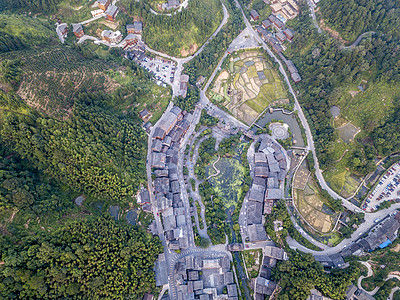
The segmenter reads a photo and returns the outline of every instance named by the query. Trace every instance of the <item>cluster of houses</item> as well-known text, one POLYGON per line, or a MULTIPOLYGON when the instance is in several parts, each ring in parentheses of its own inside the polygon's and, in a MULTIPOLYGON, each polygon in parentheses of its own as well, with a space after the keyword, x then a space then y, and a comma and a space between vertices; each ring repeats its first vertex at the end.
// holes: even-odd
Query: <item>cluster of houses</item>
MULTIPOLYGON (((144 52, 145 47, 142 38, 143 25, 141 21, 136 21, 132 24, 126 25, 127 36, 123 40, 123 34, 119 31, 105 30, 101 32, 101 38, 103 41, 113 45, 120 43, 122 40, 121 46, 125 51, 128 47, 131 48, 136 48, 144 52)), ((98 0, 97 3, 99 9, 95 11, 92 11, 92 15, 95 16, 104 14, 105 18, 110 21, 114 22, 118 12, 118 6, 112 5, 110 0, 98 0)), ((78 39, 82 38, 85 34, 82 23, 72 23, 72 32, 78 39)), ((58 25, 56 30, 59 35, 65 38, 69 30, 68 25, 64 23, 58 25)))
POLYGON ((299 13, 299 7, 295 0, 272 0, 270 6, 273 14, 277 16, 278 18, 286 21, 295 18, 299 13))
POLYGON ((254 168, 253 179, 247 197, 248 197, 246 213, 247 222, 246 226, 247 232, 247 236, 250 242, 262 241, 267 239, 264 227, 262 223, 263 215, 271 214, 274 202, 282 198, 282 190, 279 186, 286 176, 288 163, 282 147, 268 136, 262 139, 258 150, 254 155, 254 168))
POLYGON ((398 212, 392 214, 388 217, 376 225, 371 229, 366 237, 362 238, 355 242, 350 244, 346 248, 342 250, 341 254, 343 257, 347 257, 351 255, 355 255, 360 254, 363 252, 369 252, 373 251, 377 249, 382 249, 386 247, 392 243, 398 236, 400 227, 400 213, 398 212))
POLYGON ((270 15, 267 19, 262 21, 262 25, 261 25, 256 28, 257 32, 261 35, 262 39, 269 44, 272 48, 280 57, 286 65, 289 71, 294 82, 297 83, 301 81, 301 78, 297 69, 293 62, 290 60, 286 59, 282 52, 285 50, 283 43, 287 40, 292 40, 294 36, 294 31, 289 28, 285 28, 285 24, 278 18, 274 15, 270 15), (268 30, 275 27, 276 33, 268 30))
POLYGON ((238 300, 238 293, 233 274, 230 268, 230 258, 226 255, 218 257, 202 256, 187 256, 178 261, 175 265, 174 274, 177 284, 177 300, 196 299, 204 300, 219 299, 238 300))
POLYGON ((255 294, 253 299, 260 300, 264 300, 266 295, 271 296, 275 290, 277 286, 277 284, 271 280, 271 276, 272 268, 276 268, 277 261, 286 260, 288 259, 287 253, 282 249, 277 247, 271 246, 267 246, 263 248, 263 260, 261 265, 260 270, 259 276, 252 280, 252 285, 254 288, 253 290, 255 294))
POLYGON ((320 262, 325 268, 345 268, 349 265, 343 259, 351 255, 360 255, 365 252, 370 252, 379 249, 383 249, 389 245, 397 238, 400 227, 400 213, 397 212, 391 215, 375 226, 371 229, 366 237, 362 238, 357 241, 350 244, 343 249, 340 253, 329 255, 314 255, 315 260, 320 262))
MULTIPOLYGON (((115 19, 118 13, 119 9, 116 5, 111 4, 111 0, 99 0, 97 1, 99 9, 103 11, 104 14, 105 12, 105 18, 110 21, 115 22, 115 19)), ((101 14, 100 11, 95 11, 94 14, 101 14)))
POLYGON ((181 188, 178 179, 178 155, 180 142, 189 128, 193 117, 191 113, 182 112, 179 107, 175 106, 161 119, 158 125, 154 130, 153 138, 151 147, 152 155, 151 166, 155 177, 154 182, 155 201, 157 206, 157 211, 161 213, 166 239, 168 243, 168 247, 172 250, 186 249, 188 246, 188 230, 184 205, 181 196, 181 188))
MULTIPOLYGON (((126 27, 127 35, 123 41, 121 45, 124 50, 130 47, 136 47, 144 50, 144 42, 142 41, 142 37, 143 25, 141 21, 136 21, 132 24, 127 24, 126 27)), ((118 31, 104 30, 101 34, 102 40, 107 42, 111 44, 116 44, 122 41, 122 32, 118 31)))

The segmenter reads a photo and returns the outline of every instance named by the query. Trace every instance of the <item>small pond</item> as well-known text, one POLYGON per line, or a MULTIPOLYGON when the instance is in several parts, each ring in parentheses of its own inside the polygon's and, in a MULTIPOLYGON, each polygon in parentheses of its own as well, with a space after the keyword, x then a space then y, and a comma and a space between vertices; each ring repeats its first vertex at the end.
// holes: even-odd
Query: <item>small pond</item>
MULTIPOLYGON (((294 114, 286 114, 279 110, 280 111, 275 111, 271 113, 268 111, 258 120, 256 124, 261 127, 263 127, 268 123, 272 121, 273 119, 282 121, 287 124, 288 124, 293 135, 295 140, 298 142, 292 146, 305 147, 305 144, 301 134, 301 129, 298 123, 294 114)), ((255 132, 257 130, 256 126, 255 128, 255 132)))

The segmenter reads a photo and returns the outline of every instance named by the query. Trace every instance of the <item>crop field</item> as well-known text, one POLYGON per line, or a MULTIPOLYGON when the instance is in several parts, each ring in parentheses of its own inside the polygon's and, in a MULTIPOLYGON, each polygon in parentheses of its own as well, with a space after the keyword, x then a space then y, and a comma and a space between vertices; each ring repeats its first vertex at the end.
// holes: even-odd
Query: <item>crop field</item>
POLYGON ((6 58, 13 59, 17 58, 21 59, 23 63, 22 67, 24 74, 19 88, 17 94, 30 106, 45 112, 52 116, 64 118, 69 115, 73 102, 74 97, 80 92, 90 92, 98 90, 103 90, 109 92, 113 92, 120 85, 109 78, 104 72, 107 69, 114 66, 111 64, 107 66, 104 62, 97 60, 91 60, 85 59, 77 53, 68 48, 54 48, 30 51, 20 51, 7 53, 0 58, 6 58))
POLYGON ((268 60, 264 52, 260 50, 249 50, 238 54, 234 54, 227 58, 226 66, 215 80, 212 87, 208 93, 213 102, 228 109, 234 116, 250 125, 268 106, 277 101, 287 98, 287 93, 281 79, 276 70, 273 69, 272 64, 268 60))
MULTIPOLYGON (((66 119, 70 114, 74 101, 74 97, 83 92, 92 92, 101 91, 112 93, 121 87, 132 84, 134 77, 126 75, 125 68, 113 63, 97 59, 86 59, 77 52, 67 47, 55 48, 10 52, 0 55, 0 59, 21 59, 22 63, 23 75, 17 94, 30 106, 57 118, 66 119)), ((128 101, 132 98, 138 110, 147 107, 153 114, 153 121, 159 118, 163 109, 167 106, 169 99, 169 92, 152 82, 146 81, 143 89, 150 89, 150 93, 146 93, 144 97, 130 97, 129 93, 123 97, 128 101)))
POLYGON ((308 170, 304 161, 294 179, 294 183, 297 182, 293 186, 293 198, 297 209, 303 218, 314 228, 321 233, 325 233, 331 231, 333 228, 336 216, 334 212, 325 205, 323 197, 319 193, 319 189, 313 178, 310 176, 306 176, 308 170), (302 189, 294 187, 305 187, 302 189))

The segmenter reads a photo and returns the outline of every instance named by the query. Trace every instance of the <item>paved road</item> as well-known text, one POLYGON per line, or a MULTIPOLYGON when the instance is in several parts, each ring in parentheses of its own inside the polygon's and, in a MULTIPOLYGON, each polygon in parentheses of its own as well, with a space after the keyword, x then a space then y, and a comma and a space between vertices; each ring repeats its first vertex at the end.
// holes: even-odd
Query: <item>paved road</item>
POLYGON ((308 5, 310 10, 310 14, 313 20, 314 25, 316 28, 318 32, 318 33, 322 33, 322 31, 318 24, 318 21, 317 21, 313 5, 311 0, 307 0, 308 5))
POLYGON ((65 23, 61 23, 63 24, 59 24, 56 29, 56 32, 62 44, 63 42, 64 44, 64 38, 59 29, 60 26, 63 25, 68 25, 65 23))
MULTIPOLYGON (((241 7, 240 7, 247 27, 262 46, 279 66, 279 70, 283 76, 286 82, 290 92, 293 96, 295 101, 295 108, 298 112, 299 117, 303 127, 305 129, 307 140, 307 147, 306 149, 312 152, 315 164, 315 173, 320 184, 322 188, 328 192, 333 198, 341 200, 343 205, 348 209, 352 211, 360 211, 360 209, 356 206, 339 195, 329 187, 325 180, 319 167, 319 162, 316 153, 313 139, 310 127, 299 103, 296 94, 293 89, 291 83, 285 70, 281 62, 269 48, 259 35, 255 32, 250 23, 246 17, 241 7)), ((235 0, 238 5, 240 4, 235 0)))
POLYGON ((370 292, 363 289, 362 284, 361 284, 363 279, 366 278, 370 277, 373 275, 373 271, 369 262, 359 261, 362 264, 366 267, 367 267, 368 271, 367 276, 361 276, 359 277, 357 282, 358 288, 364 291, 368 294, 372 296, 376 294, 376 293, 379 289, 379 287, 377 287, 372 291, 370 291, 370 292))
POLYGON ((188 231, 188 243, 189 247, 195 247, 194 236, 191 217, 190 212, 190 205, 189 198, 184 180, 183 172, 184 160, 184 154, 189 137, 191 136, 194 130, 196 125, 199 121, 201 114, 201 108, 196 106, 194 113, 192 122, 186 134, 184 139, 180 145, 178 156, 178 179, 180 186, 181 190, 181 194, 185 209, 186 213, 186 220, 188 231))
POLYGON ((199 55, 204 49, 204 48, 211 40, 213 38, 217 35, 222 28, 227 22, 229 15, 228 11, 222 1, 221 2, 223 9, 224 16, 222 21, 218 28, 214 32, 198 50, 192 55, 188 57, 184 58, 180 58, 174 57, 158 51, 153 50, 146 45, 146 50, 154 54, 167 58, 176 62, 176 69, 173 84, 172 82, 173 96, 174 97, 178 96, 180 87, 180 79, 183 69, 183 65, 191 60, 195 57, 199 55))
POLYGON ((360 35, 351 45, 346 47, 344 46, 341 47, 341 49, 354 49, 360 42, 363 38, 369 35, 372 35, 376 33, 373 31, 368 31, 370 32, 366 32, 360 35))
MULTIPOLYGON (((192 197, 194 201, 197 201, 200 206, 200 215, 203 226, 203 229, 201 229, 198 223, 198 229, 199 235, 203 237, 208 239, 211 243, 211 240, 207 232, 207 226, 205 216, 205 207, 199 194, 199 184, 202 184, 194 174, 194 167, 196 164, 198 158, 199 152, 198 153, 199 147, 203 141, 211 137, 209 136, 211 135, 207 135, 201 138, 200 138, 195 147, 193 154, 192 160, 188 160, 186 165, 189 171, 189 178, 191 178, 195 180, 195 189, 192 193, 192 197)), ((196 216, 197 214, 197 207, 195 207, 196 211, 196 216)))
POLYGON ((307 253, 310 253, 319 255, 324 254, 328 255, 333 254, 340 252, 343 248, 353 242, 358 240, 362 234, 367 232, 375 225, 374 220, 377 218, 384 219, 388 215, 398 209, 400 209, 400 203, 398 203, 393 205, 389 208, 384 210, 379 211, 373 214, 365 214, 365 222, 361 224, 357 230, 352 234, 350 238, 344 240, 336 246, 328 248, 322 251, 315 251, 307 248, 301 245, 296 241, 292 239, 288 239, 288 243, 291 248, 300 250, 307 253))
POLYGON ((103 14, 100 14, 96 16, 82 22, 79 23, 82 25, 84 25, 89 23, 98 19, 103 18, 105 17, 105 13, 101 13, 103 14))

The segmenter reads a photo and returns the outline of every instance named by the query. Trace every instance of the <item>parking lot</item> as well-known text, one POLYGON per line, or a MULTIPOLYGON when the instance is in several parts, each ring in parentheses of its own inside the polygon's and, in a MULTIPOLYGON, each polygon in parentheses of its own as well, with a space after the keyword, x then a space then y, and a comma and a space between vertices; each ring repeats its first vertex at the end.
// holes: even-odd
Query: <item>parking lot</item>
POLYGON ((378 184, 368 197, 365 202, 363 206, 363 210, 370 212, 377 210, 379 208, 380 204, 386 201, 393 201, 400 202, 400 163, 397 163, 387 171, 381 179, 378 184))
POLYGON ((175 71, 175 65, 172 61, 155 58, 145 57, 141 62, 140 60, 140 65, 153 74, 156 80, 165 83, 170 84, 173 82, 175 71))

